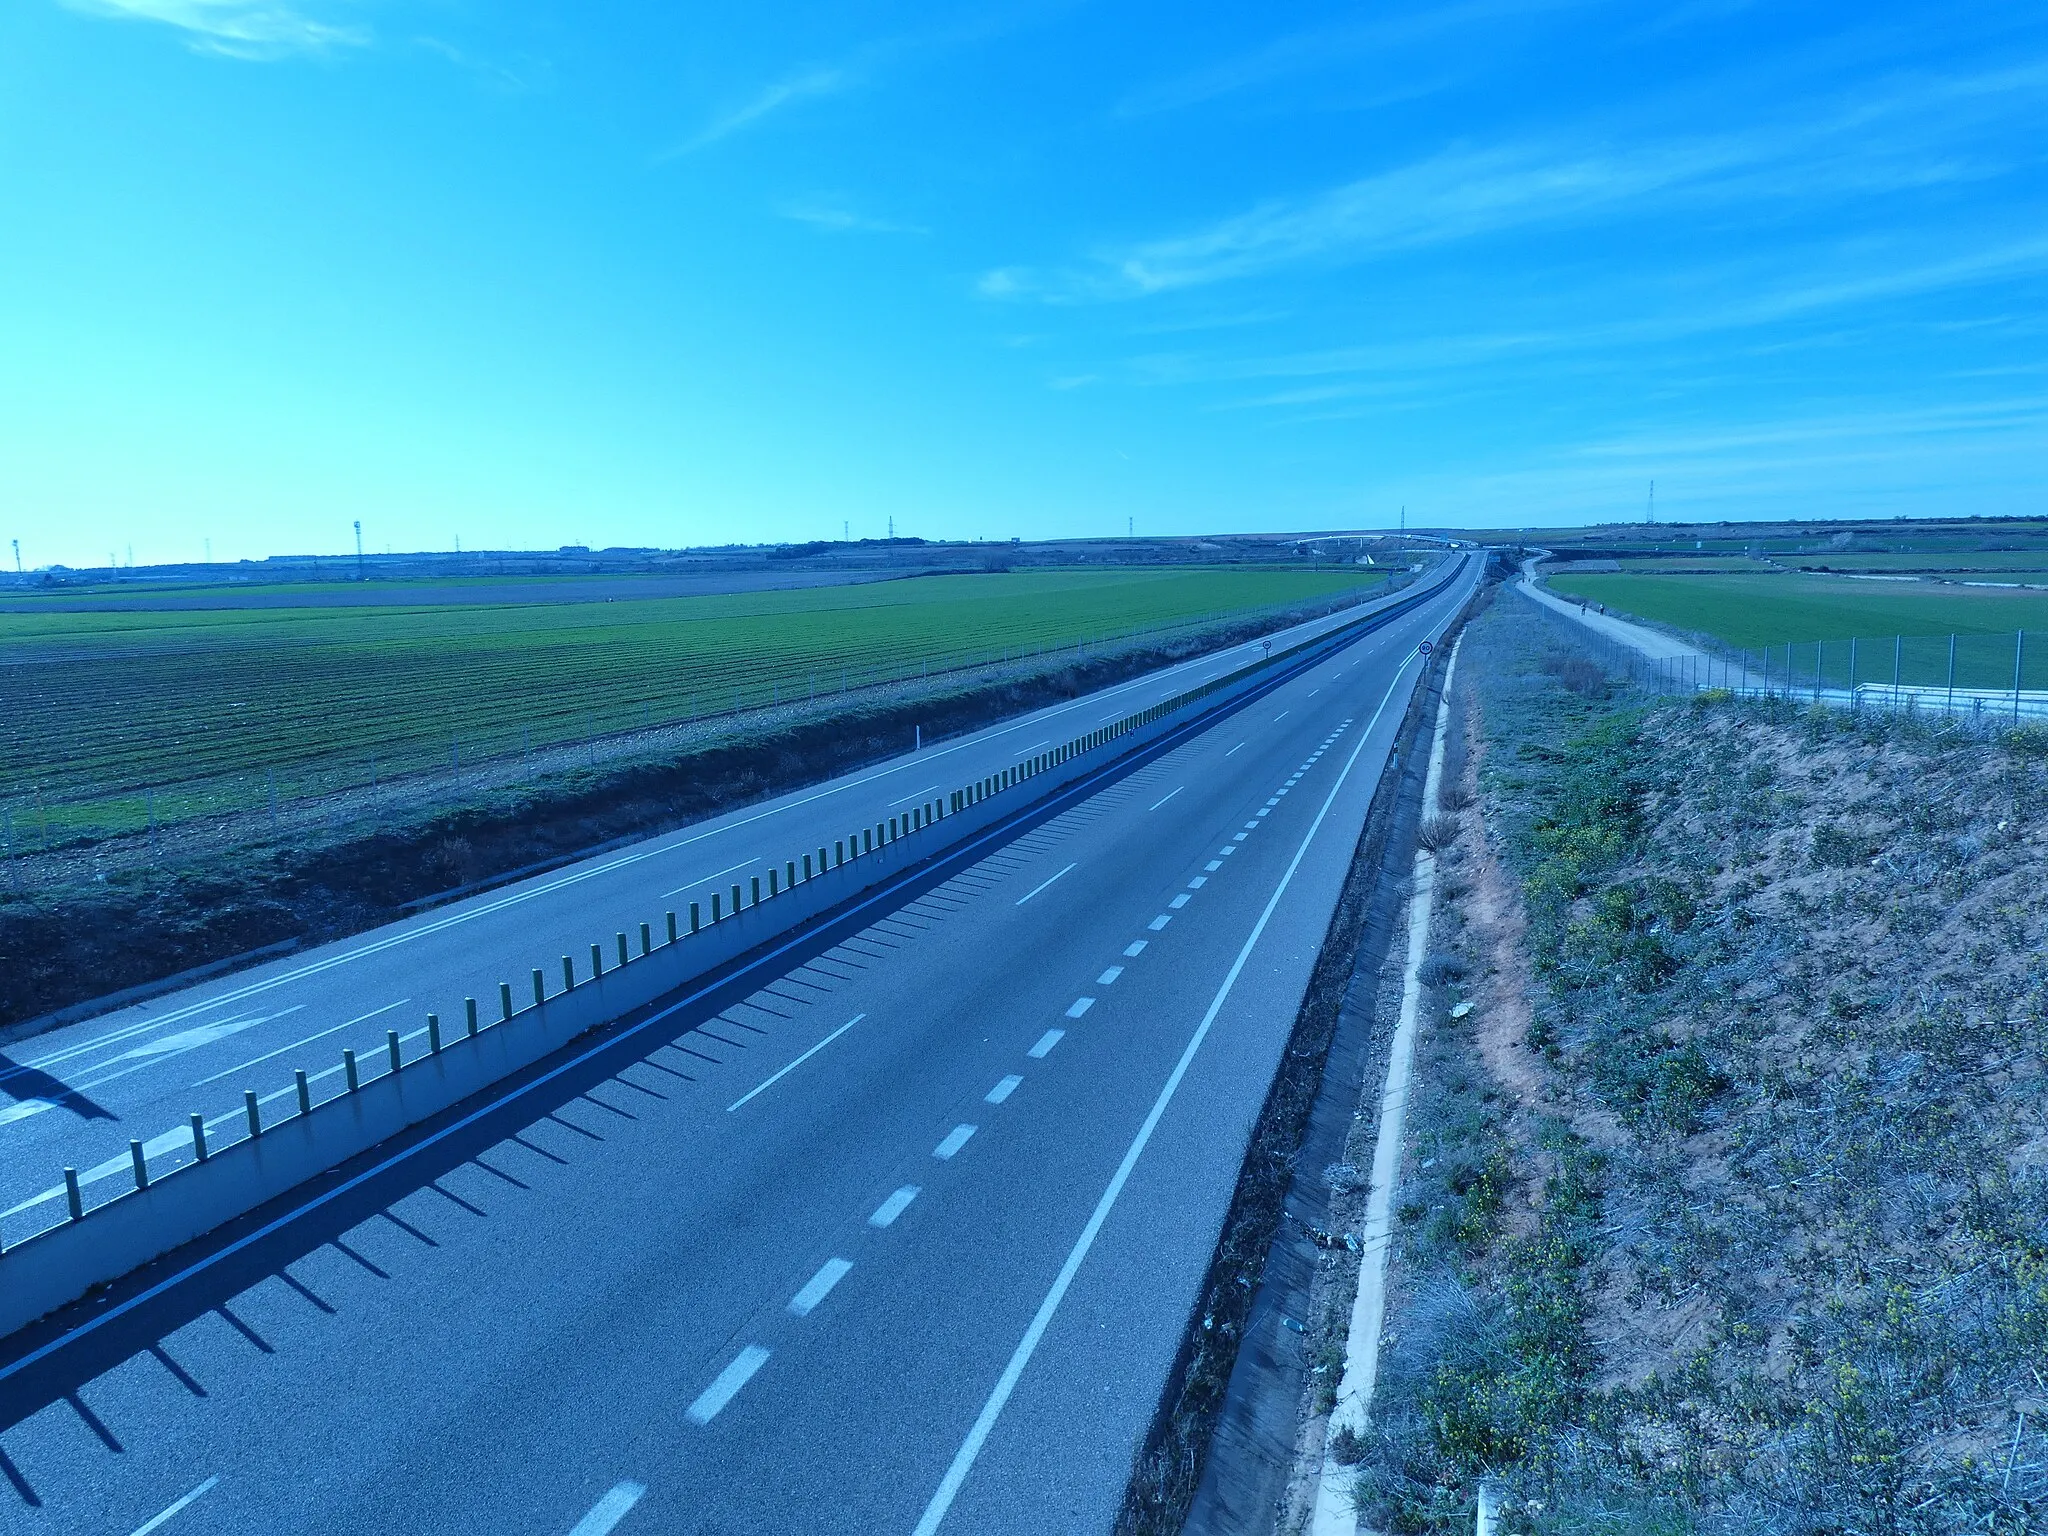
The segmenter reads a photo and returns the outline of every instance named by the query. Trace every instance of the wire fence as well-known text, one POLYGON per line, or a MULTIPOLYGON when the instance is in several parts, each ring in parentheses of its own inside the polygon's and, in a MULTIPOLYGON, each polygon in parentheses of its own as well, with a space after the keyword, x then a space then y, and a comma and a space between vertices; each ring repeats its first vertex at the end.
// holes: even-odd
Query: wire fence
POLYGON ((1691 647, 1677 654, 1651 656, 1537 599, 1528 599, 1545 621, 1597 655, 1610 670, 1653 692, 1678 696, 1708 690, 1844 708, 1935 715, 1983 729, 2003 728, 2048 718, 2048 636, 2037 632, 1876 637, 1785 643, 1757 649, 1729 648, 1723 652, 1691 647))

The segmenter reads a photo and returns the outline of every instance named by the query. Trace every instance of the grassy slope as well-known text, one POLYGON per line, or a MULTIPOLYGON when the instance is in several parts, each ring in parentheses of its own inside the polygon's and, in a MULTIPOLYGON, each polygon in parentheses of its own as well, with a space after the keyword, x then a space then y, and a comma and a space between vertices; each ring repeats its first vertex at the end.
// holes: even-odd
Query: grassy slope
POLYGON ((1367 588, 1384 578, 1342 571, 1166 569, 968 575, 843 587, 663 599, 403 608, 0 614, 0 646, 14 665, 0 669, 0 792, 26 824, 24 800, 39 783, 45 802, 101 800, 75 814, 138 820, 147 813, 139 791, 154 788, 158 820, 249 804, 275 772, 283 796, 449 764, 459 750, 464 760, 788 697, 1030 649, 1367 588))
POLYGON ((2040 882, 2048 871, 2048 742, 1948 743, 1902 724, 1808 716, 1764 705, 1638 707, 1606 694, 1594 668, 1544 656, 1510 610, 1482 618, 1465 653, 1484 721, 1483 844, 1466 825, 1467 870, 1504 855, 1506 903, 1474 901, 1455 885, 1446 942, 1472 975, 1476 1013, 1450 1022, 1438 997, 1425 1034, 1397 1261, 1400 1282, 1367 1477, 1376 1510, 1398 1530, 1466 1530, 1478 1478, 1502 1479, 1513 1532, 1921 1533, 2040 1530, 2048 1519, 2048 1451, 2039 1398, 2048 1368, 2048 1138, 2040 882))

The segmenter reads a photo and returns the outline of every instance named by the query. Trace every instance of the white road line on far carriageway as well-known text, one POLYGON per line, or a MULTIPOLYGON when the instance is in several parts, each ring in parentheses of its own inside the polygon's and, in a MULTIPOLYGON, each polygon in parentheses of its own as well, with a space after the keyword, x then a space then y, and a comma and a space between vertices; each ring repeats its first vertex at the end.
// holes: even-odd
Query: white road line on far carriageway
POLYGON ((1065 1295, 1239 977, 1373 733, 1415 655, 1403 659, 1260 914, 1069 1253, 1063 1265, 921 1516, 912 1536, 934 1536, 951 1507, 1065 1295))
MULTIPOLYGON (((0 1083, 26 1070, 39 1070, 69 1059, 74 1055, 188 1018, 195 1014, 237 1002, 533 900, 857 788, 935 758, 987 745, 1014 731, 1035 728, 1069 710, 1086 707, 1102 699, 1154 685, 1215 657, 1197 658, 1060 705, 1027 719, 992 727, 980 733, 915 754, 865 775, 824 785, 816 791, 698 831, 661 838, 598 863, 517 888, 500 897, 453 911, 295 968, 123 1026, 107 1034, 0 1071, 0 1083)), ((1254 642, 1220 653, 1225 657, 1257 647, 1254 642)), ((1332 622, 1317 634, 1340 626, 1332 622)), ((1302 628, 1322 622, 1310 620, 1302 628)))

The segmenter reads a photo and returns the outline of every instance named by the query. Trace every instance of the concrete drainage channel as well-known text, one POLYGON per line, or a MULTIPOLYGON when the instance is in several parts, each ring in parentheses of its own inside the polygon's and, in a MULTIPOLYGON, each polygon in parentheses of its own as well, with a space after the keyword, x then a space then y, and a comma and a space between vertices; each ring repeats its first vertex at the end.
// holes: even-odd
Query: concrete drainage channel
POLYGON ((1462 563, 1441 581, 1344 626, 1139 711, 824 847, 804 850, 767 876, 679 913, 591 946, 581 981, 573 954, 499 986, 497 998, 470 1001, 461 1020, 429 1019, 427 1050, 408 1060, 394 1030, 378 1072, 350 1057, 344 1092, 316 1103, 301 1073, 297 1113, 265 1125, 252 1090, 237 1139, 225 1141, 195 1115, 189 1152, 171 1169, 151 1169, 142 1142, 131 1142, 135 1187, 101 1204, 85 1206, 74 1170, 65 1170, 68 1218, 0 1252, 0 1337, 290 1191, 551 1055, 579 1036, 648 1006, 776 938, 808 925, 1113 762, 1242 699, 1438 595, 1462 574, 1462 563))
MULTIPOLYGON (((1412 891, 1409 850, 1441 769, 1441 714, 1449 680, 1447 669, 1416 687, 1387 773, 1365 819, 1351 873, 1335 909, 1281 1069, 1253 1131, 1240 1179, 1181 1356, 1127 1491, 1118 1536, 1209 1536, 1275 1529, 1295 1473, 1301 1406, 1309 1372, 1304 1328, 1322 1250, 1342 1245, 1374 1262, 1369 1242, 1335 1230, 1322 1170, 1340 1159, 1362 1091, 1383 1060, 1374 1006, 1382 964, 1392 950, 1410 948, 1411 933, 1396 923, 1412 891)), ((1354 1360, 1346 1359, 1347 1386, 1356 1387, 1354 1360)), ((1316 1511, 1303 1510, 1319 1533, 1326 1529, 1316 1511)), ((1366 1325, 1376 1342, 1377 1319, 1366 1325)))

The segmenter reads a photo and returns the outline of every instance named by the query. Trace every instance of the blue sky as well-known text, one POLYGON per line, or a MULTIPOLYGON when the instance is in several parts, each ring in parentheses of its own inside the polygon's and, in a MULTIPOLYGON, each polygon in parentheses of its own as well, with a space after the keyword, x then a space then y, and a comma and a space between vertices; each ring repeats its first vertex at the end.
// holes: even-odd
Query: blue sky
POLYGON ((1467 0, 1442 5, 776 4, 706 8, 599 0, 20 0, 0 10, 0 528, 33 564, 150 561, 348 548, 356 517, 371 548, 664 544, 907 533, 996 537, 1364 526, 1548 524, 1638 516, 1652 478, 1668 518, 2048 513, 2048 13, 2035 6, 1467 0))

